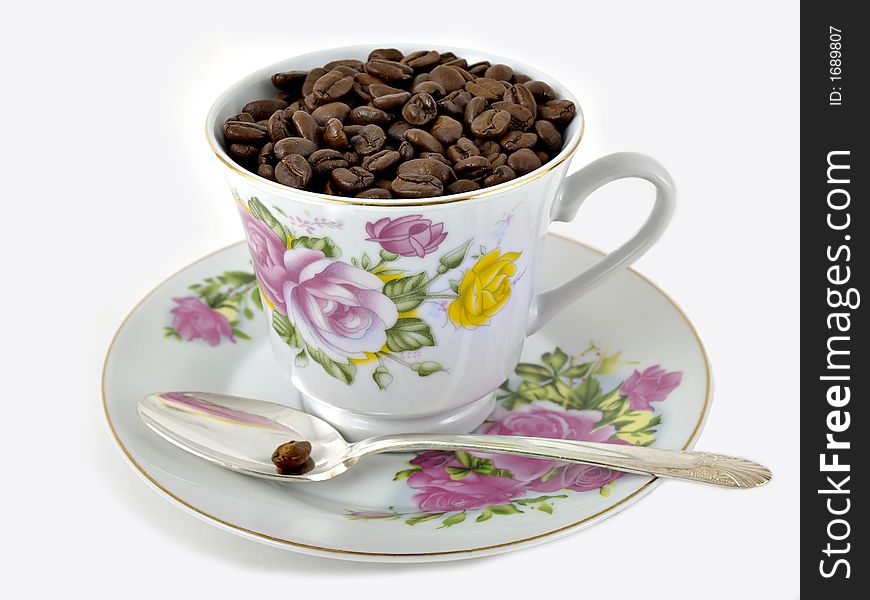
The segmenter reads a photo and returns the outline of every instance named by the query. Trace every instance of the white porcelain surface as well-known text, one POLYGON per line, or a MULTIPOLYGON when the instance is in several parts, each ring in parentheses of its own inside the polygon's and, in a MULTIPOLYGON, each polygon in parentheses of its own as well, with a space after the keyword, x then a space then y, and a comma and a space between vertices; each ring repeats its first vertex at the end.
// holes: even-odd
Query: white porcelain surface
MULTIPOLYGON (((159 390, 200 390, 237 394, 298 406, 300 399, 269 356, 271 352, 262 321, 253 318, 242 326, 251 339, 223 340, 215 347, 199 339, 188 342, 164 338, 164 328, 172 324, 173 299, 189 294, 189 285, 227 271, 251 271, 247 249, 240 243, 194 263, 159 286, 134 309, 120 329, 107 356, 103 380, 104 403, 109 423, 126 458, 153 488, 178 505, 210 523, 254 540, 300 552, 341 559, 403 562, 460 559, 509 551, 537 544, 597 522, 625 508, 653 488, 655 482, 640 476, 624 476, 606 486, 607 496, 595 491, 559 491, 549 513, 520 504, 520 513, 480 520, 481 510, 468 510, 463 522, 444 527, 442 517, 409 526, 406 520, 420 511, 407 480, 393 480, 414 455, 380 455, 333 481, 296 487, 251 479, 203 462, 157 437, 142 424, 135 411, 142 395, 159 390), (380 514, 392 509, 400 518, 349 518, 352 514, 380 514)), ((681 373, 681 381, 665 400, 651 404, 661 421, 655 428, 655 445, 664 448, 692 447, 709 408, 711 381, 704 351, 689 321, 663 293, 633 271, 621 271, 605 286, 581 298, 526 341, 523 362, 539 363, 542 354, 558 347, 573 357, 595 342, 606 353, 623 352, 612 376, 623 382, 632 372, 660 364, 663 370, 681 373)), ((549 236, 544 249, 539 285, 546 288, 564 280, 562 264, 590 265, 601 255, 572 241, 549 236)))
POLYGON ((392 431, 465 433, 479 424, 485 398, 506 378, 519 359, 526 335, 537 330, 572 301, 640 257, 665 231, 674 207, 675 193, 669 173, 653 159, 636 153, 619 153, 595 161, 566 178, 569 160, 580 141, 585 120, 575 97, 554 78, 513 59, 440 46, 470 60, 489 60, 513 65, 517 71, 551 83, 560 98, 573 100, 578 112, 564 135, 564 150, 551 161, 530 174, 482 191, 421 200, 369 200, 341 198, 287 188, 237 167, 222 148, 222 124, 248 101, 271 95, 269 75, 283 70, 307 69, 339 58, 366 58, 370 46, 338 48, 276 62, 235 84, 216 101, 208 116, 207 133, 244 221, 252 254, 264 263, 284 265, 263 248, 283 244, 288 272, 304 272, 287 285, 278 275, 263 275, 269 268, 260 269, 261 290, 268 300, 267 322, 273 323, 277 312, 294 332, 293 341, 282 339, 277 327, 271 328, 272 345, 279 364, 306 398, 306 408, 328 420, 352 440, 392 431), (636 177, 652 183, 656 191, 655 204, 644 226, 628 241, 595 264, 583 269, 572 263, 544 266, 540 250, 551 221, 573 219, 582 203, 595 190, 617 179, 636 177), (370 233, 379 223, 410 219, 447 234, 418 255, 403 254, 383 265, 409 280, 419 273, 432 283, 424 286, 427 299, 406 309, 371 275, 387 276, 366 265, 374 265, 387 247, 370 233), (309 303, 291 294, 306 294, 301 291, 329 267, 301 271, 311 260, 304 253, 321 252, 321 263, 338 263, 346 271, 339 281, 352 281, 371 300, 348 319, 354 323, 349 334, 323 314, 345 300, 339 294, 311 296, 309 303), (470 280, 493 255, 504 265, 497 276, 509 289, 492 290, 495 306, 490 317, 472 323, 453 311, 457 305, 484 303, 478 289, 473 300, 470 280), (428 343, 413 346, 414 361, 404 366, 384 336, 399 320, 424 330, 428 343), (540 269, 557 268, 567 281, 557 289, 534 295, 540 269), (328 239, 332 254, 315 250, 302 239, 328 239), (324 301, 330 309, 314 308, 315 316, 304 316, 303 308, 324 301), (322 349, 330 366, 315 358, 322 349))

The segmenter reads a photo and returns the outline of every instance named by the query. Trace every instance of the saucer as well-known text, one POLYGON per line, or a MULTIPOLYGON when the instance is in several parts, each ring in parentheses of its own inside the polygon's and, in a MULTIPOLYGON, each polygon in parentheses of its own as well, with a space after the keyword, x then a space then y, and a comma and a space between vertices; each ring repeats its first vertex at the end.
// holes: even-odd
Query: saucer
MULTIPOLYGON (((222 392, 300 407, 300 395, 289 383, 272 356, 247 248, 240 242, 194 262, 159 285, 132 310, 118 330, 107 354, 103 374, 103 403, 110 429, 126 461, 154 490, 179 507, 212 524, 249 539, 305 554, 348 560, 384 562, 422 562, 462 559, 513 551, 555 539, 606 519, 636 502, 656 486, 658 479, 579 465, 570 466, 531 459, 438 452, 373 456, 342 476, 326 482, 291 485, 245 477, 200 460, 153 434, 138 418, 135 405, 145 394, 158 391, 187 390, 222 392)), ((638 273, 627 269, 573 304, 526 341, 520 365, 497 392, 497 406, 480 430, 495 433, 603 441, 680 449, 692 448, 704 423, 711 400, 711 374, 705 351, 691 323, 667 295, 638 273)), ((600 252, 551 233, 539 268, 538 287, 546 290, 564 279, 560 265, 571 264, 573 273, 599 259, 600 252)))

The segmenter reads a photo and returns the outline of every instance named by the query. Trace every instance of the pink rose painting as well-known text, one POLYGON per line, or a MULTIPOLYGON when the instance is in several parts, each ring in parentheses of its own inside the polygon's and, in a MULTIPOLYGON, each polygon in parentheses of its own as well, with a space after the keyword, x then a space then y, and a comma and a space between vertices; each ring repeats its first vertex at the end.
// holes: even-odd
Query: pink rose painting
POLYGON ((654 365, 641 372, 635 370, 622 385, 620 389, 621 393, 629 398, 631 410, 653 410, 651 403, 664 401, 674 389, 679 386, 682 380, 682 371, 667 372, 658 365, 654 365))
POLYGON ((367 240, 378 242, 385 251, 407 257, 412 256, 422 257, 436 250, 441 243, 447 236, 443 223, 433 224, 431 220, 423 218, 422 215, 410 215, 392 219, 385 217, 373 223, 367 223, 366 230, 368 236, 367 240))
POLYGON ((283 258, 288 277, 283 286, 282 297, 290 318, 303 340, 322 351, 333 360, 344 362, 349 358, 366 358, 366 353, 378 352, 386 342, 386 331, 396 323, 398 316, 397 306, 380 291, 384 284, 376 275, 364 270, 326 257, 322 251, 299 247, 285 252, 283 258))
POLYGON ((203 339, 211 346, 218 346, 223 336, 235 344, 232 326, 227 318, 222 314, 212 309, 198 298, 190 296, 172 298, 177 305, 170 311, 173 316, 173 328, 186 341, 191 341, 195 339, 203 339))
MULTIPOLYGON (((480 475, 473 472, 458 480, 452 479, 444 468, 432 468, 419 471, 408 478, 408 486, 419 491, 412 498, 421 511, 442 512, 479 509, 484 507, 506 503, 525 494, 523 482, 504 477, 480 475)), ((454 466, 461 466, 457 461, 454 466)))
POLYGON ((256 275, 265 296, 282 314, 286 314, 287 309, 283 294, 284 283, 288 280, 289 276, 284 261, 284 254, 287 249, 276 233, 261 221, 252 216, 247 210, 239 208, 256 275))

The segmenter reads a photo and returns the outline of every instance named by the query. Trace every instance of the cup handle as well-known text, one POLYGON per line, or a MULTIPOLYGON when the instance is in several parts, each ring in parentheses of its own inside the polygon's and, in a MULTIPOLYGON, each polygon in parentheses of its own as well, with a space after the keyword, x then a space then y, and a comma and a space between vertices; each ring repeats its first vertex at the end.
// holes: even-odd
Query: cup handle
POLYGON ((552 221, 569 221, 573 219, 584 200, 597 189, 615 180, 627 178, 639 178, 651 182, 656 190, 655 203, 645 223, 630 239, 586 270, 562 285, 538 294, 531 304, 527 334, 531 335, 564 308, 581 295, 598 285, 617 272, 619 268, 627 267, 650 248, 666 229, 674 210, 676 197, 674 184, 669 174, 659 162, 643 154, 628 152, 621 152, 602 157, 567 177, 552 213, 552 221))

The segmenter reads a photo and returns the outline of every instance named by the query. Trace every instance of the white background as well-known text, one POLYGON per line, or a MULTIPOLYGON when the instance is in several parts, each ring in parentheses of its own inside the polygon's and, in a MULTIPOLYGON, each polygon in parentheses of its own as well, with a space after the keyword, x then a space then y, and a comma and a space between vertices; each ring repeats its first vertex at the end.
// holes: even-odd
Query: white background
MULTIPOLYGON (((155 2, 31 2, 5 6, 0 41, 2 68, 2 212, 0 218, 3 400, 3 499, 4 595, 11 598, 87 592, 89 596, 243 598, 273 597, 436 598, 548 596, 595 598, 795 598, 798 593, 798 480, 799 369, 798 12, 794 2, 589 2, 337 2, 155 2), (558 77, 579 97, 589 125, 575 167, 611 151, 634 150, 654 155, 671 170, 679 191, 679 210, 663 239, 636 265, 680 302, 706 343, 716 378, 716 400, 699 446, 753 457, 771 466, 776 478, 766 489, 732 492, 668 482, 634 508, 577 535, 521 552, 465 562, 403 566, 352 564, 304 557, 234 537, 184 514, 149 490, 123 463, 102 420, 99 384, 102 356, 120 320, 151 287, 188 262, 241 238, 241 230, 202 130, 206 110, 221 90, 250 71, 289 56, 331 46, 387 41, 438 42, 516 57, 558 77), (460 11, 450 20, 440 14, 446 6, 460 11)), ((556 228, 591 244, 611 249, 637 226, 649 201, 646 185, 622 181, 597 194, 582 210, 580 221, 556 228)))

